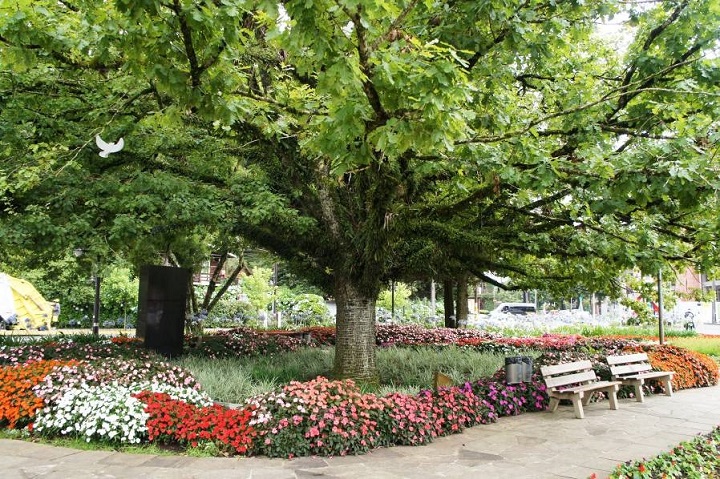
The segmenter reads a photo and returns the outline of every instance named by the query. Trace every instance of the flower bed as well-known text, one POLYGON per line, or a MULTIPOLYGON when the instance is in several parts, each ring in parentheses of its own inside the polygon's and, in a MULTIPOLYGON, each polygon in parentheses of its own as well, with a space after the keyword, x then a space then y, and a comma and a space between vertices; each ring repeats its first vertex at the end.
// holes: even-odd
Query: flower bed
POLYGON ((254 430, 250 424, 253 408, 246 408, 242 410, 229 409, 219 405, 198 405, 177 399, 167 393, 144 391, 133 395, 145 404, 147 435, 149 441, 157 441, 163 443, 174 443, 196 447, 202 442, 210 442, 219 447, 221 453, 245 454, 251 446, 256 435, 254 430))
MULTIPOLYGON (((549 402, 542 378, 536 372, 531 382, 509 385, 505 381, 504 371, 457 386, 423 391, 415 395, 396 393, 385 396, 362 393, 351 380, 333 381, 320 377, 304 383, 292 382, 272 392, 251 399, 236 410, 212 403, 191 374, 138 349, 137 341, 122 340, 88 344, 27 345, 1 348, 0 425, 13 428, 29 425, 35 434, 50 436, 66 435, 114 443, 160 442, 187 447, 213 446, 219 454, 260 454, 272 457, 362 454, 376 447, 427 444, 436 437, 461 432, 464 428, 496 421, 499 417, 544 410, 549 402), (74 356, 78 359, 71 362, 51 358, 74 356)), ((644 344, 631 340, 549 335, 538 338, 499 338, 468 330, 423 330, 417 327, 379 326, 379 340, 389 344, 418 346, 422 344, 438 347, 448 344, 501 351, 505 348, 534 348, 546 351, 534 364, 554 363, 583 358, 591 358, 600 376, 610 375, 604 357, 609 354, 646 350, 654 366, 676 370, 677 389, 718 384, 718 367, 710 358, 675 347, 644 344)), ((243 328, 204 338, 193 352, 210 356, 266 354, 298 348, 300 341, 280 334, 266 335, 243 328)), ((322 341, 331 341, 327 328, 311 328, 322 341)))
MULTIPOLYGON (((613 479, 676 478, 687 478, 691 477, 702 478, 720 477, 720 426, 705 435, 700 435, 689 441, 683 442, 668 452, 646 460, 632 461, 619 465, 609 477, 613 479)), ((593 474, 590 479, 596 479, 597 475, 593 474)))
POLYGON ((185 343, 185 352, 189 354, 212 358, 223 358, 241 356, 270 355, 278 352, 293 351, 300 347, 303 343, 301 339, 279 334, 264 334, 249 328, 243 327, 200 337, 187 337, 185 343))
POLYGON ((28 424, 34 416, 36 411, 44 405, 43 399, 35 394, 33 390, 56 367, 64 365, 72 365, 76 362, 63 362, 55 360, 48 361, 33 361, 26 363, 0 367, 0 426, 14 428, 28 424))

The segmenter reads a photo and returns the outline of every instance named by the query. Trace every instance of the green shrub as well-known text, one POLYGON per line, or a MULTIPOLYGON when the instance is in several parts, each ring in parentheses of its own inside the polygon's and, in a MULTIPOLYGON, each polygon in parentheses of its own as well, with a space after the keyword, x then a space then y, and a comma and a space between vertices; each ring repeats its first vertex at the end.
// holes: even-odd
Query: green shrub
POLYGON ((658 478, 711 478, 720 477, 720 427, 716 427, 713 431, 708 434, 696 437, 689 441, 683 442, 670 451, 651 458, 637 461, 629 461, 618 466, 609 477, 613 479, 658 478))
POLYGON ((286 324, 291 324, 294 326, 311 326, 328 325, 334 323, 334 318, 332 317, 323 297, 315 294, 285 294, 278 304, 279 310, 282 314, 286 324))

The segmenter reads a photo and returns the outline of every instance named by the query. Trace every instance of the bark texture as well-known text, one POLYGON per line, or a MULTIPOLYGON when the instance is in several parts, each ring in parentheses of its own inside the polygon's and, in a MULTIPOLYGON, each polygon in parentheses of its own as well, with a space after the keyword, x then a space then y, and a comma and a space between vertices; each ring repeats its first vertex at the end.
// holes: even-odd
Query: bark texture
POLYGON ((376 355, 375 314, 375 299, 364 294, 347 279, 336 279, 335 289, 337 310, 336 323, 336 347, 334 365, 334 373, 337 378, 351 378, 363 382, 378 382, 375 359, 376 355))
POLYGON ((464 274, 458 277, 457 285, 456 318, 456 325, 460 325, 460 322, 466 323, 468 318, 468 278, 468 274, 464 274))

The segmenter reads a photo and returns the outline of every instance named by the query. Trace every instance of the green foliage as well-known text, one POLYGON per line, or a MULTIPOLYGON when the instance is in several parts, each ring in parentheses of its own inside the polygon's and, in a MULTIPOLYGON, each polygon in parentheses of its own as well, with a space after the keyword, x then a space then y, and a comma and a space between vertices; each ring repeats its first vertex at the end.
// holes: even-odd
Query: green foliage
MULTIPOLYGON (((409 284, 401 282, 395 282, 394 301, 396 311, 401 310, 404 308, 409 307, 410 303, 410 297, 413 292, 409 284)), ((378 297, 376 304, 379 307, 385 308, 387 310, 391 310, 393 294, 391 289, 386 288, 381 291, 378 297)))
POLYGON ((701 302, 709 302, 714 300, 717 294, 711 289, 696 288, 692 288, 688 293, 680 293, 679 295, 682 299, 687 300, 701 302))
POLYGON ((627 325, 648 325, 656 320, 649 304, 643 301, 639 301, 631 298, 622 298, 619 303, 633 311, 634 316, 627 320, 627 325))
POLYGON ((639 479, 659 477, 668 478, 693 478, 716 477, 720 472, 720 427, 716 427, 709 433, 681 443, 668 452, 650 458, 626 462, 618 466, 609 476, 612 479, 638 478, 639 479))
MULTIPOLYGON (((108 258, 119 252, 135 265, 170 257, 194 270, 213 246, 241 234, 285 258, 324 292, 350 285, 355 300, 374 300, 388 279, 448 278, 469 272, 479 276, 488 271, 510 278, 513 289, 545 289, 557 295, 580 289, 618 294, 617 273, 635 267, 656 273, 666 260, 696 262, 704 271, 717 262, 718 200, 715 150, 720 103, 715 101, 720 72, 717 50, 720 16, 714 0, 670 1, 637 6, 634 2, 374 2, 287 2, 281 14, 275 3, 210 2, 198 9, 190 2, 59 2, 42 0, 20 3, 0 12, 0 261, 30 245, 56 259, 80 241, 98 257, 108 258), (618 48, 593 34, 594 26, 612 15, 635 27, 626 48, 618 48), (91 140, 99 132, 106 140, 125 139, 124 151, 99 159, 91 140)), ((364 344, 373 341, 369 307, 363 321, 337 325, 342 330, 361 323, 364 344)), ((268 308, 259 283, 256 310, 268 308)), ((349 355, 361 354, 363 344, 353 344, 349 355)))
POLYGON ((307 326, 330 325, 334 324, 334 318, 332 317, 323 297, 315 294, 294 294, 285 289, 281 289, 281 295, 278 303, 278 307, 283 316, 283 321, 294 326, 307 326))
POLYGON ((271 268, 255 267, 252 275, 242 277, 240 283, 240 287, 244 294, 246 294, 249 302, 255 311, 267 311, 271 304, 275 293, 275 289, 272 284, 271 280, 273 272, 271 268))
POLYGON ((119 261, 106 265, 100 269, 86 258, 75 259, 67 250, 62 258, 49 261, 43 264, 33 264, 32 256, 15 262, 3 270, 17 272, 18 276, 31 282, 43 295, 46 300, 59 302, 61 309, 57 326, 80 325, 89 326, 93 312, 95 294, 92 274, 98 273, 101 277, 100 302, 100 325, 105 322, 124 327, 124 318, 128 318, 128 324, 134 324, 137 310, 138 280, 128 263, 119 261))
MULTIPOLYGON (((570 325, 566 325, 553 330, 552 333, 571 334, 579 334, 586 337, 616 336, 640 338, 652 338, 658 335, 658 326, 632 326, 624 325, 608 326, 570 325)), ((665 337, 695 337, 699 335, 693 330, 677 329, 665 328, 665 337)), ((537 332, 527 332, 526 334, 533 336, 538 336, 544 334, 539 331, 537 332)), ((507 334, 511 331, 501 331, 504 336, 513 336, 519 334, 507 334)))

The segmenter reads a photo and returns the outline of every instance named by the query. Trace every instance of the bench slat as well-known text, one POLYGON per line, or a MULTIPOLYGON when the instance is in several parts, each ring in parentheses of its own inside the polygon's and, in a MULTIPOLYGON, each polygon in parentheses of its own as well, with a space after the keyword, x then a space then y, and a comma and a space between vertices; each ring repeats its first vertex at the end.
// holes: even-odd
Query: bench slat
POLYGON ((570 372, 585 370, 592 370, 592 363, 588 360, 582 360, 573 362, 554 365, 542 366, 541 369, 543 376, 553 376, 570 372))
POLYGON ((667 377, 672 378, 675 372, 669 371, 649 371, 647 372, 639 373, 634 375, 626 376, 620 376, 616 378, 619 380, 623 380, 646 379, 652 379, 656 378, 667 377))
POLYGON ((641 373, 646 371, 650 371, 653 369, 649 363, 645 363, 643 364, 630 364, 615 366, 611 366, 611 374, 616 376, 623 375, 641 373))
POLYGON ((648 353, 636 353, 634 354, 607 356, 607 363, 612 366, 614 365, 621 364, 637 362, 646 362, 649 360, 647 354, 648 353))
POLYGON ((605 390, 613 388, 622 384, 620 381, 597 381, 595 382, 581 385, 558 390, 553 392, 553 394, 558 393, 569 393, 594 391, 598 391, 605 390))
POLYGON ((559 376, 545 376, 544 378, 548 388, 555 388, 566 385, 581 383, 585 383, 591 381, 595 381, 597 378, 593 370, 589 371, 584 371, 572 374, 568 374, 559 376))

